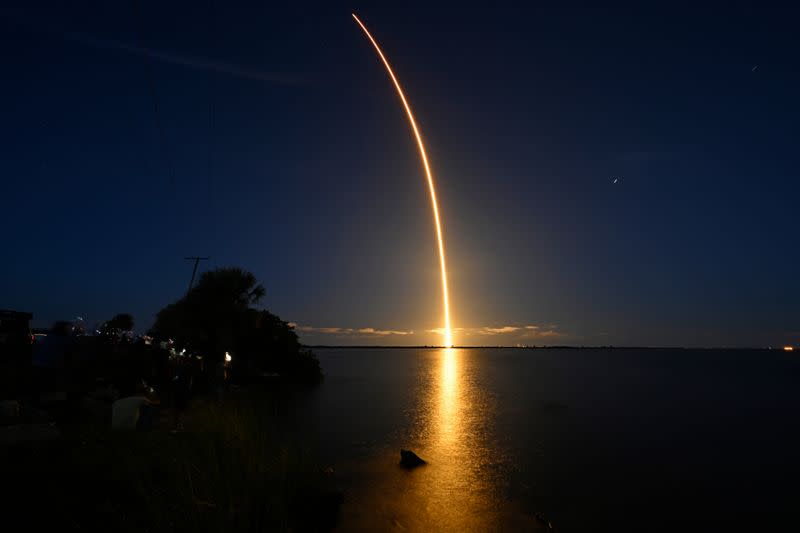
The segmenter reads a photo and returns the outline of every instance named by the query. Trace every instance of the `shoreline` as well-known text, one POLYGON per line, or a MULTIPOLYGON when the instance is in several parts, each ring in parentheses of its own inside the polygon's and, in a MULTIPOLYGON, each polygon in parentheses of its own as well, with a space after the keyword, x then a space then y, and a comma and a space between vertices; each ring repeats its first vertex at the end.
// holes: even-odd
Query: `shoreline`
POLYGON ((302 345, 304 348, 318 350, 349 349, 347 350, 374 349, 407 350, 440 349, 474 350, 487 349, 530 350, 582 350, 593 351, 600 350, 639 350, 662 351, 672 350, 695 351, 785 351, 783 347, 710 347, 660 346, 572 346, 566 345, 544 346, 475 345, 446 347, 444 346, 422 345, 395 346, 389 345, 302 345))

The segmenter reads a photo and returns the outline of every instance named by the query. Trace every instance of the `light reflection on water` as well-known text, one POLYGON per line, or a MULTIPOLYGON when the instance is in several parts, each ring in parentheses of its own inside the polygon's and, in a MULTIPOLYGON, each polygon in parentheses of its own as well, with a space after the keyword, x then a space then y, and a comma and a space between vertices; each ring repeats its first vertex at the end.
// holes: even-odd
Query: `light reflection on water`
POLYGON ((407 435, 398 435, 398 446, 409 447, 429 463, 410 472, 399 467, 399 450, 382 450, 370 459, 348 466, 363 483, 350 493, 342 512, 342 530, 466 531, 525 530, 536 529, 534 521, 505 501, 497 488, 501 485, 498 469, 502 461, 498 448, 493 445, 490 424, 494 409, 491 397, 479 387, 476 369, 471 365, 470 354, 460 349, 441 349, 422 354, 427 359, 420 365, 415 394, 416 404, 410 407, 411 429, 407 435))
POLYGON ((571 350, 459 349, 451 350, 413 349, 321 349, 319 354, 326 376, 324 384, 307 396, 294 414, 318 438, 322 460, 336 468, 331 480, 345 492, 339 531, 519 531, 536 529, 530 514, 541 511, 561 531, 663 532, 753 530, 797 531, 800 426, 788 422, 800 417, 800 398, 797 394, 800 359, 781 350, 571 350), (413 449, 430 463, 409 473, 398 466, 400 447, 413 449))

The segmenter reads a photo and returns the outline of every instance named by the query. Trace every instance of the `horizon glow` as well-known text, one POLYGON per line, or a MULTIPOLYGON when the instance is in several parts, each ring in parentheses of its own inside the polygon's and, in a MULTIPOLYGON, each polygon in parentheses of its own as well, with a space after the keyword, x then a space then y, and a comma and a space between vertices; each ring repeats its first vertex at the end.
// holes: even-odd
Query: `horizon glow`
POLYGON ((450 318, 449 300, 445 253, 442 226, 439 213, 437 197, 433 178, 423 142, 412 111, 401 86, 389 62, 376 41, 363 23, 353 12, 353 17, 372 44, 383 63, 395 87, 404 107, 416 140, 427 179, 432 205, 439 253, 442 285, 444 319, 443 346, 448 347, 454 346, 450 318))

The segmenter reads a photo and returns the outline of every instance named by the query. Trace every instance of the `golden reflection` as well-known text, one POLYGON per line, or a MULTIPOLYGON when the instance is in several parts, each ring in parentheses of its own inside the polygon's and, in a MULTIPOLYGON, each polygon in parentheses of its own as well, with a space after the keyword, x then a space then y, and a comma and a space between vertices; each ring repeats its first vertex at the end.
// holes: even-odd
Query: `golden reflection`
POLYGON ((458 428, 461 417, 459 412, 462 407, 459 397, 458 354, 454 348, 446 348, 441 351, 440 373, 439 382, 438 430, 432 433, 438 433, 439 446, 448 447, 458 436, 458 428))
POLYGON ((362 490, 343 508, 342 531, 433 531, 442 532, 537 531, 543 529, 530 517, 499 495, 501 475, 498 468, 505 460, 493 434, 494 405, 491 396, 481 385, 480 371, 485 369, 476 362, 475 353, 469 350, 447 348, 423 351, 415 397, 419 403, 414 407, 412 429, 398 444, 410 448, 428 462, 424 465, 407 472, 397 465, 397 446, 383 452, 392 459, 380 459, 367 465, 360 473, 365 480, 362 490))
POLYGON ((481 473, 481 466, 488 452, 485 432, 482 427, 484 418, 488 413, 484 412, 483 394, 475 386, 468 352, 460 349, 447 348, 435 351, 436 360, 433 367, 431 388, 427 403, 429 427, 426 433, 430 438, 421 448, 431 458, 426 473, 428 487, 422 487, 427 506, 430 512, 428 525, 434 529, 444 531, 481 531, 491 527, 492 507, 489 496, 490 485, 481 473))

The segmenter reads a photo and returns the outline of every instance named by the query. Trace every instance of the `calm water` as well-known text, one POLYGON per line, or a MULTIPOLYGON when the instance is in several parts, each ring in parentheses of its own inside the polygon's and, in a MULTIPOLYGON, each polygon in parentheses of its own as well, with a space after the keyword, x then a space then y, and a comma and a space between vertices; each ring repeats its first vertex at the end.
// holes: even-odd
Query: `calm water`
POLYGON ((700 531, 743 530, 800 531, 800 356, 777 351, 455 349, 451 350, 331 349, 317 351, 327 376, 324 385, 305 400, 298 414, 311 423, 321 456, 336 468, 336 478, 347 490, 342 516, 342 531, 516 531, 541 529, 532 514, 542 512, 558 531, 700 531), (398 467, 399 447, 412 448, 430 463, 410 473, 398 467))

